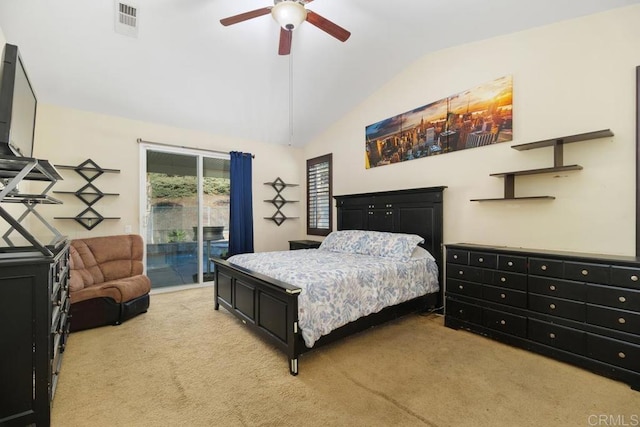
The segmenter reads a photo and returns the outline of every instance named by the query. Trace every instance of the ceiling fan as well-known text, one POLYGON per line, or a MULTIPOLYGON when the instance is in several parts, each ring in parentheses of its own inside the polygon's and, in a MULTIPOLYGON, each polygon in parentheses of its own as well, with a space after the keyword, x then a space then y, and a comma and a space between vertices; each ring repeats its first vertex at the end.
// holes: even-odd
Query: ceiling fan
POLYGON ((227 26, 235 24, 264 15, 271 14, 281 27, 280 32, 279 49, 278 53, 281 55, 286 55, 290 54, 292 41, 292 32, 296 28, 305 20, 334 37, 343 42, 347 40, 351 34, 350 32, 330 21, 320 15, 305 8, 305 5, 314 0, 274 0, 274 6, 266 7, 225 18, 220 20, 222 25, 227 26))

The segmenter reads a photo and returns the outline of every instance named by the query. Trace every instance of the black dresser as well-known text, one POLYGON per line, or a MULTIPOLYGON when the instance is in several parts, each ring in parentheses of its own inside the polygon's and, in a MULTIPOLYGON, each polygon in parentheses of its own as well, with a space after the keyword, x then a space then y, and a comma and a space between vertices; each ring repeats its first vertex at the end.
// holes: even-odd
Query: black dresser
POLYGON ((635 257, 614 256, 485 246, 466 244, 446 245, 446 297, 445 326, 467 330, 573 364, 605 376, 628 383, 634 390, 640 390, 640 259, 635 257))
POLYGON ((65 346, 69 331, 69 311, 70 303, 68 290, 69 276, 69 245, 65 240, 52 250, 53 256, 42 255, 36 252, 22 255, 2 253, 0 260, 0 426, 23 425, 49 426, 50 422, 51 403, 55 392, 65 346))

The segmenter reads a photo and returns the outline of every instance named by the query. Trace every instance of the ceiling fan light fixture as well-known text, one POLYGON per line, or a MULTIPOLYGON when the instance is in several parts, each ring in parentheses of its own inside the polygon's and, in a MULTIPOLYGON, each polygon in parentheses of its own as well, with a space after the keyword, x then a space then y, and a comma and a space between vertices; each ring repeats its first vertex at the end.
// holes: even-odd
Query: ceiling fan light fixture
POLYGON ((278 3, 271 9, 271 13, 275 21, 284 29, 291 31, 298 27, 306 18, 307 12, 303 5, 294 0, 285 0, 278 3))

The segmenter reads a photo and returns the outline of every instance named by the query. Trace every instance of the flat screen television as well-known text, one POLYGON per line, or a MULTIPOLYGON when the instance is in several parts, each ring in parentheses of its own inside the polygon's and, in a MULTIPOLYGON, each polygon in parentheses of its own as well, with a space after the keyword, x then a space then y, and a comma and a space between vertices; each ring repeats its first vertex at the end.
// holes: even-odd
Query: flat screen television
POLYGON ((2 78, 0 82, 0 155, 32 157, 35 127, 37 100, 35 93, 27 75, 25 67, 18 51, 18 47, 7 43, 5 46, 2 78))

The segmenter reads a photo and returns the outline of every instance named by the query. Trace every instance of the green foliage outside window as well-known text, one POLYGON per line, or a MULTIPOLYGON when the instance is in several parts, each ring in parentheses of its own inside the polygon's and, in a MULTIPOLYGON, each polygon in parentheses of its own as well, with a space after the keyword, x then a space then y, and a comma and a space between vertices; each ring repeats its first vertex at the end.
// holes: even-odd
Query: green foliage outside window
MULTIPOLYGON (((192 196, 197 193, 197 181, 196 177, 190 176, 169 176, 165 174, 150 173, 149 176, 152 192, 152 198, 172 199, 192 196)), ((223 178, 212 178, 204 178, 203 185, 204 194, 215 195, 228 195, 230 188, 230 180, 223 178)))

